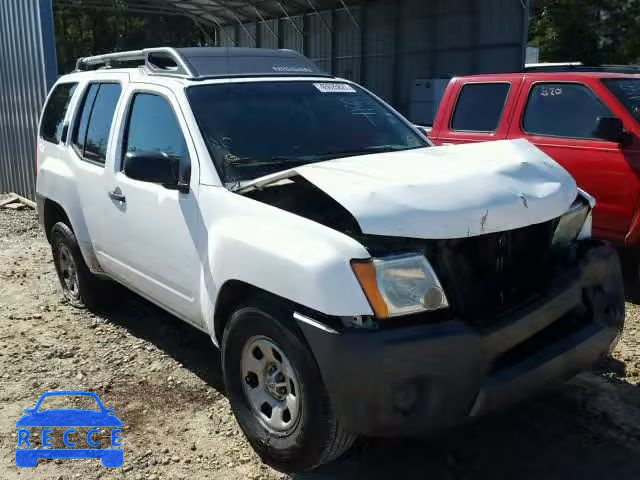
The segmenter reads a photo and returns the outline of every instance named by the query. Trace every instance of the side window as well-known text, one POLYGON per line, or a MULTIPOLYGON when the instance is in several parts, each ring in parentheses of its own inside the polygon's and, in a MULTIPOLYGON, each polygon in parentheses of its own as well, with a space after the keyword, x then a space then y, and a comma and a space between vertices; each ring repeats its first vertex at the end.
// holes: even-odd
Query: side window
POLYGON ((91 84, 85 94, 80 118, 76 125, 72 139, 75 146, 83 158, 97 163, 104 164, 106 159, 106 152, 111 128, 115 111, 121 92, 121 86, 116 83, 102 83, 100 84, 91 84))
POLYGON ((451 129, 455 131, 486 132, 484 133, 494 132, 498 128, 510 87, 509 83, 471 83, 463 86, 458 98, 451 124, 451 129))
POLYGON ((84 156, 84 148, 87 128, 93 105, 97 92, 100 86, 99 84, 90 84, 84 95, 80 108, 80 115, 76 121, 72 137, 72 144, 76 149, 78 154, 82 157, 84 156))
POLYGON ((131 106, 124 142, 123 154, 131 152, 163 152, 176 161, 176 165, 180 165, 182 169, 187 165, 189 159, 187 146, 181 129, 176 116, 169 102, 161 96, 147 93, 139 93, 134 96, 131 106))
POLYGON ((45 107, 40 129, 40 137, 49 142, 58 144, 63 140, 62 137, 64 126, 64 120, 70 101, 77 86, 77 83, 63 83, 56 86, 49 99, 45 107))
POLYGON ((596 139, 595 132, 598 117, 611 116, 611 112, 587 86, 579 84, 557 83, 535 84, 531 90, 523 118, 522 127, 524 132, 534 135, 589 139, 596 139))

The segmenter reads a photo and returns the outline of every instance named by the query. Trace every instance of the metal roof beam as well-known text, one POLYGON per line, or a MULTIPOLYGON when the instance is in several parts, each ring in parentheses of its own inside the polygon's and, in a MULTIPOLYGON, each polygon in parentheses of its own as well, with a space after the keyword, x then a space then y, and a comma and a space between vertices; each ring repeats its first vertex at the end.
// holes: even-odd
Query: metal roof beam
POLYGON ((358 30, 359 29, 359 25, 348 6, 346 4, 344 0, 340 0, 340 2, 346 11, 352 22, 355 26, 358 30))
POLYGON ((304 41, 304 35, 297 25, 289 15, 288 13, 280 1, 275 2, 279 5, 287 20, 292 24, 294 28, 298 33, 304 41))
POLYGON ((199 3, 197 4, 193 3, 189 0, 179 0, 175 1, 167 0, 156 0, 172 5, 173 8, 177 10, 187 11, 196 16, 200 15, 205 18, 219 23, 220 20, 230 23, 234 23, 234 17, 227 14, 224 9, 222 12, 218 10, 214 12, 210 10, 206 9, 206 7, 199 3))
POLYGON ((316 8, 314 4, 313 5, 312 0, 307 0, 309 5, 317 16, 318 16, 323 24, 329 32, 333 32, 332 28, 317 9, 316 8))
POLYGON ((265 26, 274 37, 278 42, 279 38, 278 36, 269 25, 262 16, 256 7, 254 7, 255 11, 257 15, 265 26))

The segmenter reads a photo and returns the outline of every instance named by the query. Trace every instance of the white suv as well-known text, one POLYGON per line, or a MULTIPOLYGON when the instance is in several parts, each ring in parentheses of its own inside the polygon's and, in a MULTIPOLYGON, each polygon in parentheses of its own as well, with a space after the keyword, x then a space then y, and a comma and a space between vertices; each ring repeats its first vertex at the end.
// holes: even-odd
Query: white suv
POLYGON ((355 83, 325 75, 308 59, 292 51, 219 48, 157 49, 79 59, 76 71, 59 79, 49 96, 41 119, 37 147, 39 215, 47 236, 65 297, 72 305, 89 307, 102 300, 107 278, 119 282, 209 335, 221 351, 226 390, 240 426, 264 461, 286 472, 310 469, 341 454, 358 435, 411 435, 435 431, 523 398, 548 382, 565 379, 605 356, 620 334, 624 316, 623 293, 617 254, 603 242, 589 239, 593 198, 578 189, 570 174, 525 140, 432 148, 422 133, 381 100, 355 83))

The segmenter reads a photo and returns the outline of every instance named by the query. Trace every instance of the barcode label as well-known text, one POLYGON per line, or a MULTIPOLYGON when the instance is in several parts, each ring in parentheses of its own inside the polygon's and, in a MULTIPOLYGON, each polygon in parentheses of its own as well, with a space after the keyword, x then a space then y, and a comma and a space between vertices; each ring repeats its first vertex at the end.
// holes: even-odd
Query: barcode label
POLYGON ((316 83, 312 84, 322 93, 356 93, 355 89, 349 85, 345 83, 316 83))

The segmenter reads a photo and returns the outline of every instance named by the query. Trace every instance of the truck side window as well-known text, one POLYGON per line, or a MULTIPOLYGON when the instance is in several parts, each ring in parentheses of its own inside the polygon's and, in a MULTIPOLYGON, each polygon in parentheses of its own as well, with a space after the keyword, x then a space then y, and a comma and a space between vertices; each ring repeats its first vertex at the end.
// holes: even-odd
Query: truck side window
POLYGON ((451 124, 451 130, 457 131, 482 132, 486 133, 495 132, 499 125, 510 87, 510 83, 471 83, 463 86, 458 98, 451 124))
POLYGON ((62 134, 64 127, 64 120, 70 101, 77 86, 77 83, 63 83, 57 85, 50 96, 45 108, 39 133, 41 138, 51 143, 58 144, 62 141, 62 134))
MULTIPOLYGON (((177 118, 169 102, 160 95, 145 93, 139 93, 134 96, 131 106, 125 135, 123 153, 136 152, 162 152, 177 161, 183 171, 189 161, 189 156, 186 142, 177 118)), ((121 165, 122 169, 124 161, 121 165)))
POLYGON ((523 117, 522 128, 525 133, 535 135, 587 139, 596 139, 595 132, 598 117, 612 116, 611 112, 599 99, 593 91, 584 85, 567 83, 541 83, 533 86, 531 90, 523 117))
POLYGON ((111 128, 115 111, 121 92, 121 84, 113 83, 94 83, 89 86, 83 100, 80 118, 76 124, 72 138, 72 142, 80 156, 84 159, 103 165, 106 159, 106 152, 111 128))

